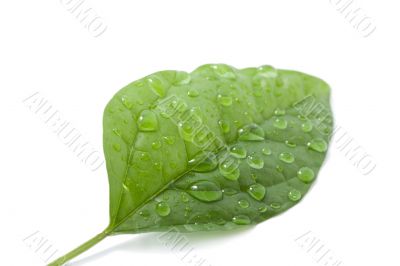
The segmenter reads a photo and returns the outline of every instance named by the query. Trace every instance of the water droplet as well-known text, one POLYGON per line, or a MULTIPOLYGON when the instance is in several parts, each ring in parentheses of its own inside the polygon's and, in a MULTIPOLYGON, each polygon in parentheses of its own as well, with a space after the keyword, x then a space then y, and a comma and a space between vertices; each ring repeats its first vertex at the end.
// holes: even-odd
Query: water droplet
POLYGON ((164 136, 163 138, 166 143, 171 145, 175 143, 175 138, 176 140, 175 136, 164 136))
POLYGON ((242 208, 248 208, 249 206, 249 202, 246 200, 242 199, 238 201, 238 205, 242 208))
POLYGON ((327 150, 328 146, 326 141, 320 138, 315 138, 317 139, 312 139, 311 141, 307 143, 307 145, 309 148, 318 152, 325 152, 327 150))
POLYGON ((120 136, 121 136, 121 132, 118 128, 114 128, 113 131, 115 135, 120 136))
POLYGON ((218 103, 219 103, 224 106, 231 106, 232 104, 232 97, 230 96, 224 96, 220 94, 217 97, 217 99, 218 103))
POLYGON ((239 140, 248 141, 260 141, 264 140, 264 131, 261 127, 256 124, 251 124, 239 129, 238 133, 239 135, 239 140))
POLYGON ((299 120, 304 121, 308 120, 307 119, 306 117, 300 114, 297 116, 299 120))
POLYGON ((171 210, 169 204, 165 202, 161 202, 157 203, 156 207, 156 211, 158 215, 164 217, 169 215, 171 210))
POLYGON ((156 162, 155 161, 154 166, 156 170, 161 170, 162 168, 162 164, 160 162, 156 162))
POLYGON ((193 167, 192 170, 198 172, 208 172, 213 170, 217 167, 218 163, 216 156, 213 153, 209 152, 199 152, 199 153, 195 155, 192 159, 188 161, 188 166, 193 167))
POLYGON ((300 191, 295 189, 291 189, 288 194, 288 198, 293 201, 297 201, 301 199, 302 195, 300 191))
POLYGON ((270 207, 274 209, 278 209, 281 208, 281 204, 276 202, 273 203, 272 204, 271 202, 270 207))
POLYGON ((275 167, 278 172, 282 173, 284 169, 283 168, 281 165, 276 165, 276 167, 275 167))
POLYGON ((133 103, 129 100, 128 100, 126 96, 123 96, 121 99, 122 103, 127 109, 131 109, 133 107, 133 103))
POLYGON ((287 123, 286 119, 278 117, 277 119, 276 117, 273 123, 273 126, 279 129, 286 129, 287 127, 287 123))
POLYGON ((218 185, 216 183, 208 181, 199 181, 194 183, 189 187, 188 193, 197 199, 202 201, 209 202, 217 201, 222 199, 222 191, 218 185))
POLYGON ((143 210, 139 212, 139 215, 145 219, 145 220, 149 219, 150 215, 149 211, 145 210, 143 210))
POLYGON ((303 131, 304 132, 309 132, 311 131, 313 127, 312 122, 308 120, 308 121, 305 122, 301 124, 301 128, 303 131))
POLYGON ((263 76, 267 78, 273 78, 277 77, 278 74, 276 69, 273 67, 269 65, 265 65, 257 68, 258 73, 263 76))
POLYGON ((190 88, 188 91, 187 95, 190 97, 197 97, 199 95, 199 91, 198 90, 194 88, 190 88))
POLYGON ((138 124, 139 130, 144 131, 154 131, 157 129, 158 125, 158 123, 157 118, 155 113, 149 110, 143 110, 140 115, 137 122, 138 124))
POLYGON ((269 208, 265 205, 263 205, 259 207, 258 210, 260 213, 265 213, 268 209, 269 208))
POLYGON ((223 133, 229 133, 230 129, 230 127, 228 123, 223 120, 220 120, 218 123, 223 133))
POLYGON ((265 187, 258 183, 257 183, 250 186, 247 191, 250 195, 251 196, 255 199, 261 201, 264 197, 266 192, 265 187))
POLYGON ((297 175, 298 178, 305 183, 308 183, 312 181, 315 177, 314 171, 311 168, 307 167, 303 167, 298 170, 297 175))
POLYGON ((189 200, 189 198, 187 194, 183 192, 182 192, 180 196, 182 202, 188 202, 189 200))
POLYGON ((187 123, 181 122, 179 122, 178 125, 178 129, 181 136, 185 141, 192 142, 194 137, 195 129, 193 126, 186 122, 187 123))
POLYGON ((190 83, 191 79, 191 77, 189 73, 181 71, 177 71, 179 72, 176 72, 175 80, 175 84, 180 85, 185 85, 190 83))
POLYGON ((150 87, 157 95, 161 97, 165 96, 165 88, 163 85, 161 80, 155 76, 152 76, 147 78, 147 81, 150 87))
POLYGON ((292 142, 294 141, 286 140, 285 142, 286 146, 293 148, 297 146, 296 143, 292 142))
POLYGON ((121 148, 120 144, 116 143, 113 144, 113 149, 118 152, 122 151, 121 150, 121 148))
POLYGON ((147 152, 140 152, 139 156, 140 160, 145 161, 149 161, 151 158, 150 154, 147 152))
POLYGON ((272 153, 271 149, 269 147, 265 147, 262 149, 262 153, 265 155, 271 155, 272 153))
POLYGON ((156 150, 160 149, 162 145, 160 140, 156 140, 158 141, 154 141, 152 144, 152 148, 155 150, 156 150))
POLYGON ((227 65, 220 64, 218 65, 212 65, 211 67, 217 75, 218 75, 224 78, 231 79, 235 79, 236 77, 236 76, 231 67, 227 65))
POLYGON ((229 196, 234 195, 238 193, 238 191, 232 188, 224 188, 223 191, 224 194, 229 196))
POLYGON ((238 179, 240 175, 239 164, 238 160, 232 157, 229 157, 219 164, 219 170, 221 174, 221 175, 230 180, 236 180, 238 179))
POLYGON ((287 114, 286 113, 284 109, 277 108, 274 112, 275 115, 280 116, 287 114))
POLYGON ((255 154, 254 154, 247 156, 247 162, 249 166, 255 169, 260 169, 264 167, 264 159, 259 156, 255 154))
POLYGON ((247 152, 245 148, 243 146, 239 145, 236 145, 230 148, 230 153, 233 157, 238 158, 245 158, 247 154, 247 152))
POLYGON ((292 153, 288 152, 283 152, 279 155, 279 159, 284 162, 287 163, 293 163, 295 159, 295 158, 292 153))
POLYGON ((237 215, 232 218, 232 222, 238 225, 249 225, 251 222, 250 218, 248 216, 242 215, 237 215))

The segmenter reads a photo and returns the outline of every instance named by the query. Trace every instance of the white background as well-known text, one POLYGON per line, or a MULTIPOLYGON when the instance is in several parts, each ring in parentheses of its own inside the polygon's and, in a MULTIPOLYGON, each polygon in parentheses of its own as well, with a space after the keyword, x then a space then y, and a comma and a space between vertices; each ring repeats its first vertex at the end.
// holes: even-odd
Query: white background
MULTIPOLYGON (((106 104, 115 92, 128 83, 158 70, 171 69, 190 71, 203 63, 227 63, 239 68, 267 64, 280 68, 299 70, 323 78, 331 85, 335 121, 376 164, 374 171, 367 175, 351 161, 333 140, 328 157, 313 188, 301 203, 287 212, 249 230, 231 233, 198 233, 186 235, 197 256, 207 260, 206 266, 245 265, 324 265, 317 257, 323 254, 309 248, 301 236, 305 234, 319 241, 320 246, 343 265, 399 265, 399 211, 400 179, 396 167, 399 163, 398 95, 399 87, 399 1, 357 1, 351 7, 369 16, 368 20, 376 30, 366 38, 363 31, 336 9, 345 2, 324 0, 238 1, 228 0, 178 1, 174 0, 144 1, 84 1, 84 7, 93 9, 107 28, 98 38, 68 8, 67 1, 3 1, 0 5, 0 54, 1 174, 0 197, 1 210, 0 265, 45 265, 43 251, 29 241, 32 234, 47 240, 60 256, 104 229, 108 222, 108 184, 105 166, 93 172, 54 134, 41 115, 34 113, 23 101, 37 91, 98 151, 102 152, 102 112, 106 104)), ((167 265, 196 265, 180 259, 183 255, 164 246, 158 239, 158 234, 112 236, 77 258, 71 265, 167 265)))

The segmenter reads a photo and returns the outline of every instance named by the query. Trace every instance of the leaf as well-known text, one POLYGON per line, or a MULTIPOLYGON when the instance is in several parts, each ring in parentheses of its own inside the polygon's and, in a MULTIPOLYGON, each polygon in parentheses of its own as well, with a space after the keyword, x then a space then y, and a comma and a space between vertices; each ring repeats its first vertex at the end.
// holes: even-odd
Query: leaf
MULTIPOLYGON (((238 70, 227 65, 202 65, 191 73, 175 71, 161 71, 134 82, 120 90, 105 107, 103 126, 104 148, 110 187, 110 224, 104 232, 84 246, 85 250, 107 236, 122 233, 136 233, 167 230, 173 227, 185 232, 205 230, 226 230, 259 223, 288 209, 300 201, 313 183, 324 160, 332 130, 332 117, 329 105, 329 86, 320 79, 296 71, 278 70, 268 66, 238 70)), ((84 251, 78 248, 74 256, 84 251)), ((65 256, 62 263, 73 256, 65 256)))

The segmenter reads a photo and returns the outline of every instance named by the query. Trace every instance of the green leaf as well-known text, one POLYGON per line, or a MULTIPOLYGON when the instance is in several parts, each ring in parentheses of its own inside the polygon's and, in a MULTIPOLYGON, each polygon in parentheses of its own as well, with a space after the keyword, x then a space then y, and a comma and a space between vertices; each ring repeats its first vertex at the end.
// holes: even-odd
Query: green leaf
MULTIPOLYGON (((182 231, 217 230, 226 230, 259 223, 292 207, 304 197, 316 177, 325 157, 332 130, 332 117, 329 104, 329 86, 320 79, 295 71, 279 70, 266 66, 238 70, 227 65, 202 65, 191 73, 175 71, 161 71, 134 82, 120 90, 107 105, 104 112, 104 148, 110 187, 110 226, 99 236, 73 254, 82 252, 106 236, 121 233, 136 233, 167 230, 174 227, 182 231)), ((65 256, 61 263, 73 256, 65 256)))

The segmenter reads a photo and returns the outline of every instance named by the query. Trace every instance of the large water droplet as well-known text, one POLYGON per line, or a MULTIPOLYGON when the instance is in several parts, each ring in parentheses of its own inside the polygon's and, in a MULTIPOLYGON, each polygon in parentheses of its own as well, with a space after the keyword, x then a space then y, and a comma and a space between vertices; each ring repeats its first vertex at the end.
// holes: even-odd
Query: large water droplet
POLYGON ((281 154, 280 152, 279 159, 282 161, 286 163, 293 163, 295 159, 295 158, 292 153, 288 152, 282 152, 281 154))
POLYGON ((307 145, 309 148, 318 152, 325 152, 327 150, 328 146, 327 142, 324 140, 320 138, 315 138, 317 139, 312 139, 311 141, 307 143, 307 145))
POLYGON ((296 143, 290 140, 286 140, 285 142, 286 146, 293 148, 295 148, 297 146, 296 143))
POLYGON ((166 143, 170 145, 174 144, 175 142, 175 138, 176 140, 175 136, 164 136, 163 138, 166 143))
POLYGON ((162 83, 162 82, 158 77, 154 76, 151 76, 147 78, 147 81, 150 87, 157 95, 161 97, 165 96, 165 88, 162 83))
POLYGON ((264 162, 263 158, 255 154, 254 154, 247 156, 247 162, 249 166, 255 169, 259 169, 263 168, 264 164, 264 162))
POLYGON ((272 154, 272 150, 268 147, 264 147, 263 149, 262 147, 262 153, 265 155, 271 155, 272 154))
POLYGON ((257 183, 250 186, 247 191, 250 195, 251 196, 255 199, 261 201, 264 197, 266 192, 265 187, 258 183, 257 183))
POLYGON ((286 113, 284 109, 277 108, 274 112, 275 115, 280 116, 285 115, 285 113, 286 113))
POLYGON ((315 177, 314 171, 311 168, 307 167, 303 167, 299 169, 297 173, 297 177, 302 181, 306 183, 312 182, 315 177))
POLYGON ((121 148, 120 144, 116 143, 113 144, 113 149, 118 152, 122 151, 121 150, 121 148))
POLYGON ((239 145, 236 145, 230 148, 230 153, 233 157, 238 158, 245 158, 247 154, 247 152, 245 148, 243 146, 239 145))
POLYGON ((192 142, 194 137, 195 129, 190 123, 186 122, 181 122, 177 124, 179 125, 178 126, 179 132, 181 136, 185 141, 192 142))
POLYGON ((162 145, 160 140, 155 140, 157 141, 152 142, 152 147, 155 151, 156 150, 160 149, 162 145))
POLYGON ((304 132, 309 132, 311 131, 313 127, 312 122, 308 120, 308 121, 305 122, 301 124, 301 128, 303 131, 304 132))
POLYGON ((133 107, 133 103, 125 96, 124 95, 121 99, 122 103, 127 109, 131 109, 133 107))
POLYGON ((291 189, 288 194, 288 198, 293 201, 297 201, 300 200, 302 195, 301 192, 295 189, 291 189))
POLYGON ((175 84, 180 85, 185 85, 190 83, 191 79, 191 77, 189 73, 183 71, 179 71, 177 72, 176 73, 175 80, 175 84))
POLYGON ((232 104, 232 97, 230 96, 224 96, 220 94, 217 97, 217 99, 218 103, 224 106, 231 106, 232 104))
POLYGON ((197 97, 199 95, 199 91, 195 88, 190 88, 188 91, 187 95, 190 97, 197 97))
POLYGON ((156 211, 158 215, 164 217, 169 215, 171 211, 169 204, 165 202, 161 202, 157 203, 156 207, 156 211))
POLYGON ((189 159, 188 166, 193 167, 192 170, 198 172, 208 172, 213 170, 217 167, 218 163, 216 156, 213 153, 209 152, 200 152, 194 156, 190 161, 189 159))
POLYGON ((138 124, 139 130, 144 131, 155 131, 158 127, 158 122, 155 113, 149 110, 143 110, 140 115, 137 122, 138 124))
POLYGON ((238 160, 232 157, 229 157, 219 164, 219 170, 221 174, 221 175, 230 180, 236 180, 238 179, 240 175, 239 164, 238 160))
POLYGON ((287 123, 286 119, 278 117, 279 118, 275 118, 275 120, 273 122, 273 126, 279 129, 286 129, 287 127, 287 123))
POLYGON ((238 205, 242 208, 248 208, 249 206, 249 202, 247 200, 243 199, 242 199, 238 201, 238 205))
POLYGON ((229 124, 225 121, 224 120, 220 120, 218 123, 223 133, 229 133, 230 129, 230 128, 229 124))
POLYGON ((239 140, 248 141, 260 141, 264 140, 264 135, 265 135, 264 131, 261 127, 256 124, 251 124, 239 129, 238 133, 239 135, 239 140))
POLYGON ((249 225, 251 222, 250 218, 248 216, 242 215, 237 215, 232 218, 232 222, 238 225, 249 225))
POLYGON ((113 128, 113 133, 118 136, 121 136, 121 131, 117 128, 113 128))
POLYGON ((189 187, 188 193, 197 199, 202 201, 209 202, 217 201, 222 199, 222 191, 221 189, 216 183, 208 181, 199 181, 194 183, 189 187))

